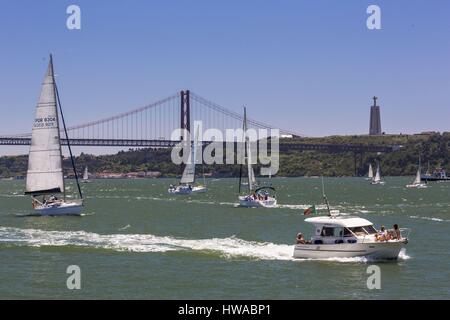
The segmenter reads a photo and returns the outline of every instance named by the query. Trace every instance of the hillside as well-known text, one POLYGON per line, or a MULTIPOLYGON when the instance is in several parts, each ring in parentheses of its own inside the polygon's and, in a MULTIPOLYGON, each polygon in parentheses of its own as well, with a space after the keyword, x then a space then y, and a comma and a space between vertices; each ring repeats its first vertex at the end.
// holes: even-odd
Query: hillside
MULTIPOLYGON (((402 147, 399 151, 379 155, 371 153, 364 154, 363 164, 358 173, 362 175, 366 174, 369 163, 375 164, 376 160, 380 161, 383 175, 399 176, 404 175, 413 175, 417 169, 418 155, 421 154, 423 166, 426 167, 429 161, 431 167, 442 167, 450 170, 449 155, 450 133, 436 134, 407 135, 363 136, 335 136, 316 138, 289 139, 289 142, 300 143, 340 143, 384 145, 401 145, 402 147)), ((119 173, 154 171, 161 172, 163 177, 181 175, 181 168, 170 161, 170 150, 131 149, 112 155, 95 156, 82 153, 76 160, 78 172, 82 172, 83 168, 87 165, 92 174, 104 172, 119 173)), ((292 151, 280 154, 280 165, 279 176, 315 176, 319 175, 332 176, 354 176, 354 153, 323 153, 315 151, 292 151)), ((0 177, 6 177, 24 176, 27 168, 27 156, 15 156, 11 157, 0 157, 0 177)), ((215 165, 213 166, 205 166, 205 172, 220 177, 239 176, 239 165, 215 165)), ((69 174, 70 163, 66 158, 63 165, 69 174)))

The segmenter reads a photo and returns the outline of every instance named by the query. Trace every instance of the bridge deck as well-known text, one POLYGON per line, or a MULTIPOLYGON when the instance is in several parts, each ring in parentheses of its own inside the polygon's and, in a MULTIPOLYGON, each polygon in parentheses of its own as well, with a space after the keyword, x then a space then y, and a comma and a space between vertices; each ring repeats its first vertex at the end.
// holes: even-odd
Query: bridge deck
MULTIPOLYGON (((280 150, 281 152, 306 150, 328 152, 354 152, 358 153, 365 152, 377 152, 388 153, 398 150, 397 146, 364 145, 356 144, 322 144, 300 143, 288 142, 280 141, 280 150)), ((111 139, 70 139, 70 144, 73 146, 88 146, 103 147, 107 146, 112 147, 131 147, 154 148, 172 148, 181 141, 161 140, 145 140, 111 139)), ((23 137, 0 137, 0 145, 21 146, 31 145, 31 138, 23 137)), ((62 138, 62 144, 66 145, 67 141, 62 138)))

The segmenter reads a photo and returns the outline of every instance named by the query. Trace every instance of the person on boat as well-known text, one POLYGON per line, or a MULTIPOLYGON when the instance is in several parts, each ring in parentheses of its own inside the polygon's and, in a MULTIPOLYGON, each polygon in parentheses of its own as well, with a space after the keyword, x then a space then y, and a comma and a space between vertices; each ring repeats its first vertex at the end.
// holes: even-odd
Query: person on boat
POLYGON ((296 243, 299 244, 305 244, 307 243, 304 238, 302 234, 303 233, 299 233, 297 234, 296 243))
POLYGON ((399 228, 398 225, 399 224, 395 224, 393 225, 394 231, 394 239, 399 240, 401 240, 402 236, 401 238, 401 233, 399 228))
POLYGON ((380 229, 376 235, 375 236, 376 240, 379 241, 386 241, 387 239, 387 231, 386 231, 384 226, 382 225, 380 228, 380 229))

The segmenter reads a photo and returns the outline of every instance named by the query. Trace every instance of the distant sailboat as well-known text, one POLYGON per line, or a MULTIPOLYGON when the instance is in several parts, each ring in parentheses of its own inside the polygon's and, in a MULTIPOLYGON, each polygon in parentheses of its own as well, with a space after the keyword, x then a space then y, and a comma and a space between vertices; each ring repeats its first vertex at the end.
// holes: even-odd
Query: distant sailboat
POLYGON ((206 182, 203 174, 204 185, 195 185, 196 175, 195 171, 196 169, 196 154, 197 150, 200 146, 198 141, 199 133, 199 129, 197 126, 196 134, 194 138, 194 142, 191 144, 189 157, 184 169, 181 180, 179 185, 177 186, 170 185, 168 191, 171 194, 184 194, 203 193, 207 191, 206 186, 206 182))
MULTIPOLYGON (((239 202, 239 207, 250 207, 254 208, 263 207, 274 207, 278 204, 275 196, 269 194, 276 191, 273 187, 257 187, 257 184, 252 164, 250 142, 249 138, 247 134, 247 125, 246 108, 244 108, 244 120, 243 125, 244 139, 244 159, 247 165, 247 169, 248 179, 247 183, 249 194, 242 196, 238 196, 239 202)), ((241 191, 242 181, 242 177, 243 165, 241 164, 240 174, 239 181, 239 194, 241 191)))
POLYGON ((419 163, 418 168, 415 179, 414 180, 412 184, 409 184, 405 186, 408 188, 427 188, 427 184, 422 182, 421 179, 421 170, 420 157, 419 159, 419 163))
POLYGON ((86 183, 90 182, 89 177, 88 167, 86 166, 83 174, 82 181, 84 183, 86 183))
POLYGON ((25 194, 32 195, 33 214, 38 215, 79 215, 83 209, 83 198, 79 184, 69 142, 68 144, 72 165, 76 179, 80 198, 79 200, 66 200, 66 192, 63 173, 62 162, 62 157, 58 105, 60 110, 62 123, 67 137, 67 133, 64 118, 59 100, 58 90, 55 82, 52 55, 50 59, 47 72, 42 85, 41 94, 36 109, 35 121, 32 130, 31 145, 29 153, 28 168, 26 179, 26 190, 25 194), (63 193, 63 199, 58 199, 55 195, 63 193))
POLYGON ((385 183, 385 182, 381 180, 380 167, 380 166, 378 163, 376 173, 374 178, 372 179, 371 184, 374 185, 381 185, 385 183))
POLYGON ((366 179, 368 180, 372 180, 374 176, 373 173, 373 169, 371 164, 369 164, 369 166, 368 175, 366 179))

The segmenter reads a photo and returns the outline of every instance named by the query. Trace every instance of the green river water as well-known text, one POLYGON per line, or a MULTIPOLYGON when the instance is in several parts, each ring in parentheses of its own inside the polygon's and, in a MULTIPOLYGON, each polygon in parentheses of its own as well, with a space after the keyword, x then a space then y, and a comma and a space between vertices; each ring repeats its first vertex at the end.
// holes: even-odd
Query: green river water
MULTIPOLYGON (((412 181, 413 177, 387 178, 385 186, 373 186, 362 178, 325 178, 326 191, 332 207, 346 214, 355 214, 371 221, 378 227, 383 224, 390 228, 396 222, 402 227, 411 228, 410 240, 398 261, 384 262, 367 261, 363 258, 315 260, 293 260, 292 255, 295 236, 300 230, 310 236, 312 229, 304 220, 303 210, 314 203, 323 208, 321 196, 321 180, 312 178, 276 178, 271 181, 277 189, 279 208, 269 209, 253 209, 235 208, 237 185, 237 179, 208 179, 208 193, 191 196, 173 196, 167 194, 167 187, 175 179, 117 180, 96 180, 82 185, 86 198, 85 216, 79 217, 26 217, 31 207, 30 198, 23 195, 24 181, 0 181, 0 299, 286 299, 450 299, 450 236, 450 183, 431 183, 427 190, 406 189, 405 185, 412 181), (78 265, 81 270, 81 290, 69 290, 66 285, 67 275, 66 270, 69 265, 78 265), (367 267, 376 263, 381 269, 381 289, 368 290, 367 285, 367 267)), ((75 193, 75 184, 70 180, 69 191, 75 193)))

